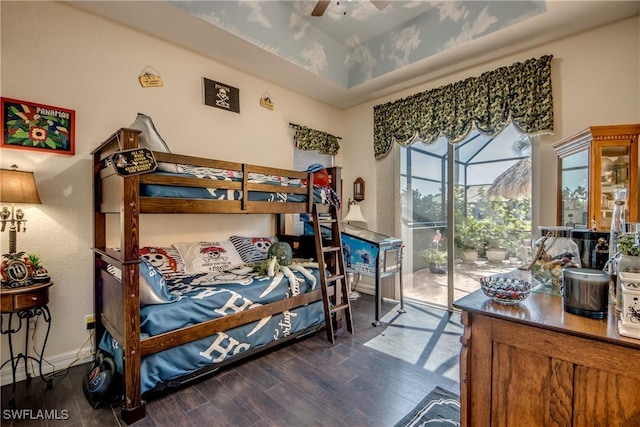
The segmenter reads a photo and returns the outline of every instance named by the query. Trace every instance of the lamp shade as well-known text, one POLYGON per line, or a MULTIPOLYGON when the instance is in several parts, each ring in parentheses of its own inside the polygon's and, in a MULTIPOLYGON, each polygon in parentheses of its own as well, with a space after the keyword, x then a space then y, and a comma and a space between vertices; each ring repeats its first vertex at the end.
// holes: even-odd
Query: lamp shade
POLYGON ((349 209, 348 213, 344 219, 345 222, 354 222, 367 223, 367 221, 364 217, 361 211, 360 205, 355 204, 351 204, 350 206, 349 204, 349 209))
POLYGON ((16 170, 0 169, 0 202, 17 203, 23 203, 42 204, 37 189, 33 172, 25 172, 16 170))

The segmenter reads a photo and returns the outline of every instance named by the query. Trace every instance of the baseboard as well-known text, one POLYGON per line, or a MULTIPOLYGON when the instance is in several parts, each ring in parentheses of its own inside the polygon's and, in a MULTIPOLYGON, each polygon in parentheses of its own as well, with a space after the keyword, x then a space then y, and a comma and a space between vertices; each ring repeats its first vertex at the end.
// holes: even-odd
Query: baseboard
POLYGON ((359 283, 358 283, 355 289, 357 292, 366 294, 371 295, 375 295, 375 288, 374 284, 364 283, 366 282, 361 282, 359 283))
MULTIPOLYGON (((83 350, 79 349, 74 351, 46 357, 42 363, 42 371, 45 376, 55 371, 60 371, 68 368, 72 364, 75 366, 81 364, 90 362, 94 357, 86 351, 82 357, 78 358, 78 354, 83 350)), ((12 383, 12 373, 10 363, 8 363, 0 373, 0 381, 2 386, 7 385, 12 383)), ((22 381, 27 378, 23 359, 16 370, 16 382, 22 381)), ((39 371, 37 362, 29 360, 28 364, 29 368, 29 372, 32 378, 39 378, 39 371)))

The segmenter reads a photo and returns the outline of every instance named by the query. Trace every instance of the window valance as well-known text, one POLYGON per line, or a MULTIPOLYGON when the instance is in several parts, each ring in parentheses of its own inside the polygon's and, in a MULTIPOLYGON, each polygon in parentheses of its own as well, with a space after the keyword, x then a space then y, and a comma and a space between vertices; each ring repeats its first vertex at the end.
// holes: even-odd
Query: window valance
POLYGON ((376 159, 381 159, 390 151, 393 141, 403 145, 408 145, 418 139, 429 144, 444 135, 451 143, 462 141, 474 125, 480 132, 494 137, 511 122, 522 134, 531 135, 549 133, 553 132, 553 112, 550 67, 552 54, 483 73, 480 77, 474 77, 407 97, 396 101, 374 106, 374 150, 376 159))
POLYGON ((295 129, 294 139, 295 145, 297 148, 305 150, 314 150, 321 154, 330 155, 334 155, 338 153, 339 149, 338 139, 340 138, 322 131, 312 129, 292 123, 290 123, 290 126, 295 129))

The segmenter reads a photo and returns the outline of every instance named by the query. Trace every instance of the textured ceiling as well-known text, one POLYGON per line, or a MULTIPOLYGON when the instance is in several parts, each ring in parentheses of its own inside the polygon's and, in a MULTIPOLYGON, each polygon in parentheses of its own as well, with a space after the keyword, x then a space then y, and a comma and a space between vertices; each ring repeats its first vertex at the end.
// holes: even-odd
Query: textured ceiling
POLYGON ((393 1, 381 12, 367 0, 332 1, 323 17, 310 16, 316 1, 66 1, 69 4, 161 38, 338 108, 346 108, 419 84, 598 26, 636 15, 640 12, 640 1, 450 1, 393 1))
POLYGON ((332 1, 322 17, 310 16, 316 1, 171 1, 170 3, 203 20, 246 40, 259 47, 345 88, 351 88, 444 51, 489 34, 544 12, 545 4, 540 1, 515 1, 507 2, 463 1, 453 2, 395 1, 379 11, 369 0, 359 1, 332 1))

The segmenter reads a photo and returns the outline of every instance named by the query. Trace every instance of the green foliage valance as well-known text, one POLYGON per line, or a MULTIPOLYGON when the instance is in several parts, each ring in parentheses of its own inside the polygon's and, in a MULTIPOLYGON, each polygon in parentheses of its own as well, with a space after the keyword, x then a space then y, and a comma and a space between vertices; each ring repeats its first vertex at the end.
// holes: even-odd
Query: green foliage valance
POLYGON ((305 150, 314 150, 319 152, 320 154, 333 155, 337 154, 340 148, 338 142, 339 137, 320 131, 294 124, 289 125, 295 129, 294 140, 297 148, 305 150))
POLYGON ((462 141, 474 125, 481 132, 490 136, 495 136, 511 122, 522 134, 531 135, 553 132, 553 114, 550 70, 551 54, 537 59, 532 59, 484 73, 479 77, 474 77, 374 107, 374 149, 376 159, 381 159, 390 151, 393 141, 406 146, 418 139, 428 144, 443 136, 453 143, 462 141))

